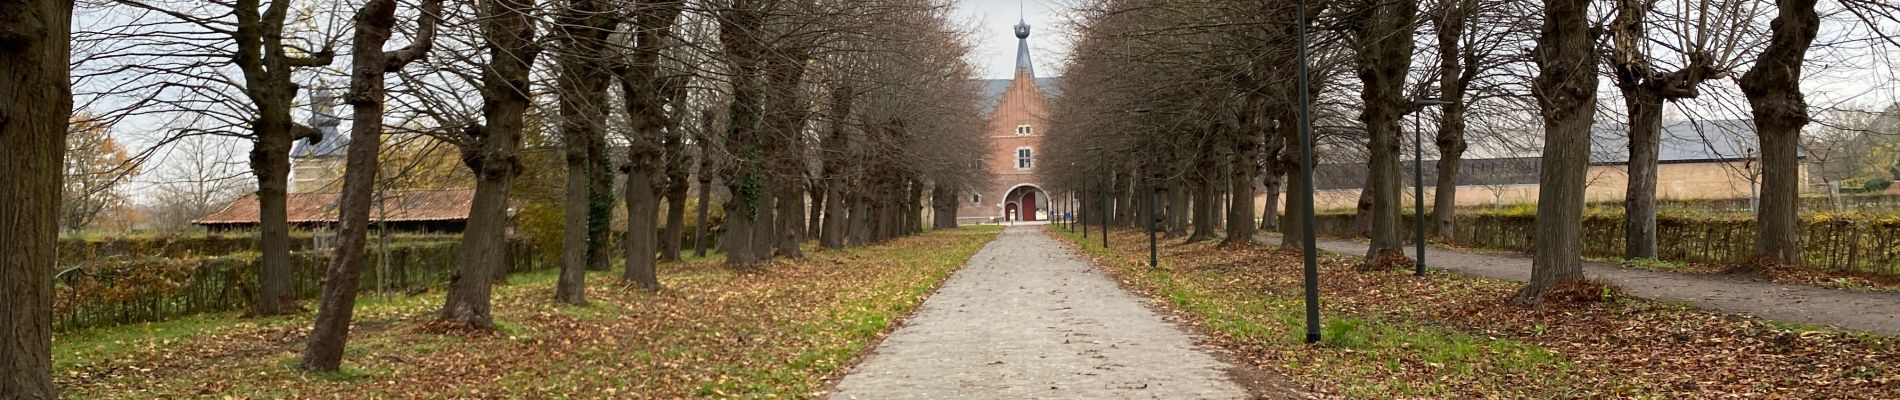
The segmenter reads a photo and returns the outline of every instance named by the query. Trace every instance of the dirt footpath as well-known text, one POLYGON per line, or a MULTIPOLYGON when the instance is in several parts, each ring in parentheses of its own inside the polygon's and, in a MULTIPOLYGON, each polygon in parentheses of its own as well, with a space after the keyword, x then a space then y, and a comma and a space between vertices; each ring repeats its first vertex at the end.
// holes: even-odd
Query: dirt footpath
MULTIPOLYGON (((1782 321, 1868 331, 1891 335, 1900 334, 1900 293, 1840 290, 1803 285, 1771 283, 1724 276, 1697 275, 1642 270, 1601 263, 1585 262, 1585 276, 1620 286, 1630 294, 1648 299, 1685 302, 1700 308, 1782 321)), ((1465 274, 1523 282, 1529 280, 1531 259, 1522 255, 1469 253, 1428 247, 1426 257, 1427 266, 1465 274)), ((1317 246, 1323 251, 1352 255, 1364 254, 1367 244, 1350 241, 1322 239, 1317 246)), ((1259 238, 1268 243, 1280 243, 1277 236, 1259 238)), ((1405 248, 1409 257, 1415 250, 1409 245, 1405 248)))
POLYGON ((1043 226, 1014 226, 983 248, 904 324, 881 343, 870 356, 841 381, 831 399, 1243 399, 1249 394, 1224 372, 1231 367, 1195 344, 1195 338, 1145 306, 1148 300, 1125 291, 1063 245, 1042 233, 1043 226))

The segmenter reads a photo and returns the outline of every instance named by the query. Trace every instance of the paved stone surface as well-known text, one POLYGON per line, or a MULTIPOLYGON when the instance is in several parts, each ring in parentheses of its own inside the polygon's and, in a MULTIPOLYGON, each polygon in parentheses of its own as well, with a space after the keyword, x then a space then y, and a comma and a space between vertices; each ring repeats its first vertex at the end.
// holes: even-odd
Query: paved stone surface
POLYGON ((983 248, 934 295, 923 303, 920 310, 841 381, 831 399, 1240 399, 1248 396, 1244 388, 1232 382, 1225 371, 1230 367, 1196 346, 1194 338, 1145 306, 1146 299, 1127 292, 1054 239, 1043 235, 1041 226, 1013 226, 983 248))
MULTIPOLYGON (((1680 301, 1705 309, 1797 323, 1825 325, 1892 335, 1900 334, 1900 294, 1885 292, 1841 290, 1794 284, 1782 284, 1722 276, 1698 275, 1643 270, 1602 263, 1584 262, 1585 276, 1613 284, 1636 296, 1655 300, 1680 301)), ((1427 266, 1464 274, 1523 282, 1529 280, 1531 258, 1513 254, 1483 254, 1428 247, 1426 254, 1427 266)), ((1321 239, 1317 246, 1323 251, 1352 255, 1365 254, 1367 244, 1353 241, 1321 239)), ((1267 243, 1279 244, 1278 236, 1258 238, 1267 243)), ((1409 256, 1415 251, 1409 244, 1405 250, 1409 256)))

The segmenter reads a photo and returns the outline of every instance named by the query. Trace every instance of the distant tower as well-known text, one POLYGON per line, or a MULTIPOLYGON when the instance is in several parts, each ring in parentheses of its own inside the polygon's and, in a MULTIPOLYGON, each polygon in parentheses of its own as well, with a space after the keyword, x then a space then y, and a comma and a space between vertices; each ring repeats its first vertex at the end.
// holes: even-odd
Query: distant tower
POLYGON ((295 142, 291 153, 293 163, 290 192, 295 193, 335 191, 339 189, 344 165, 344 151, 349 140, 339 130, 341 119, 333 112, 337 97, 324 81, 320 81, 311 92, 312 113, 308 120, 308 125, 322 133, 318 140, 303 139, 295 142))
POLYGON ((1028 42, 1032 30, 1025 18, 1013 27, 1013 32, 1018 41, 1016 67, 1010 79, 983 80, 985 97, 990 105, 987 115, 989 128, 985 135, 989 155, 986 167, 993 178, 989 187, 966 188, 970 192, 960 193, 958 216, 959 222, 1034 221, 1046 220, 1057 215, 1052 206, 1061 204, 1044 186, 1038 173, 1038 155, 1043 151, 1047 103, 1049 94, 1035 73, 1028 42))
POLYGON ((1018 73, 1026 72, 1031 78, 1035 77, 1034 69, 1027 40, 1031 33, 1031 26, 1026 23, 1026 20, 1019 20, 1019 24, 1014 26, 1014 33, 1019 42, 1016 66, 1018 73))

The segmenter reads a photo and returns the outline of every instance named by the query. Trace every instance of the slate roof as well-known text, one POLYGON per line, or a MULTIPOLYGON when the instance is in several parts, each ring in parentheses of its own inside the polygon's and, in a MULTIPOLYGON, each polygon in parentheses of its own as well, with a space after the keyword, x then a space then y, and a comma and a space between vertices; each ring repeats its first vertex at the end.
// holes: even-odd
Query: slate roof
MULTIPOLYGON (((1726 120, 1681 121, 1664 124, 1659 140, 1659 162, 1664 163, 1727 161, 1752 157, 1757 146, 1757 137, 1753 120, 1732 119, 1726 120)), ((1627 139, 1627 124, 1596 124, 1592 130, 1592 162, 1600 164, 1621 164, 1628 162, 1627 139)))
MULTIPOLYGON (((388 213, 387 221, 454 221, 467 220, 474 193, 472 189, 390 191, 383 205, 372 205, 370 221, 385 220, 382 212, 386 209, 388 213)), ((338 218, 338 193, 294 193, 286 196, 288 223, 323 223, 336 222, 338 218)), ((224 209, 193 222, 199 225, 256 224, 259 220, 259 212, 256 194, 251 194, 235 200, 224 209)))
MULTIPOLYGON (((1542 159, 1535 157, 1467 159, 1461 162, 1457 179, 1457 186, 1475 186, 1537 184, 1542 159)), ((1314 171, 1315 188, 1320 190, 1359 189, 1365 186, 1368 171, 1365 163, 1345 164, 1319 164, 1314 171)), ((1437 180, 1436 160, 1428 160, 1423 169, 1424 180, 1429 184, 1437 180)), ((1408 160, 1401 163, 1406 185, 1410 185, 1414 162, 1408 160)))
MULTIPOLYGON (((1013 79, 985 79, 980 81, 982 86, 982 110, 986 115, 992 112, 1008 88, 1013 79)), ((1035 78, 1034 82, 1049 97, 1053 98, 1061 96, 1061 90, 1057 84, 1061 77, 1048 77, 1046 78, 1035 78)))
MULTIPOLYGON (((1727 162, 1753 157, 1757 138, 1752 120, 1739 120, 1673 121, 1664 125, 1659 140, 1659 163, 1727 162)), ((1536 184, 1541 161, 1538 156, 1480 159, 1465 159, 1461 164, 1458 185, 1465 186, 1516 184, 1536 184)), ((1592 133, 1592 164, 1625 164, 1628 160, 1626 124, 1595 124, 1592 133)), ((1314 171, 1317 189, 1356 189, 1364 187, 1367 172, 1366 163, 1319 164, 1314 171)), ((1423 174, 1428 182, 1436 179, 1436 160, 1426 160, 1423 174)), ((1411 160, 1401 161, 1404 174, 1409 177, 1414 168, 1411 160)), ((1806 157, 1803 150, 1799 156, 1806 157)))
POLYGON ((338 130, 342 120, 334 114, 332 105, 336 98, 333 92, 327 89, 317 89, 312 92, 312 113, 307 124, 322 133, 321 138, 316 140, 302 139, 293 142, 291 157, 300 158, 343 156, 350 139, 338 130))

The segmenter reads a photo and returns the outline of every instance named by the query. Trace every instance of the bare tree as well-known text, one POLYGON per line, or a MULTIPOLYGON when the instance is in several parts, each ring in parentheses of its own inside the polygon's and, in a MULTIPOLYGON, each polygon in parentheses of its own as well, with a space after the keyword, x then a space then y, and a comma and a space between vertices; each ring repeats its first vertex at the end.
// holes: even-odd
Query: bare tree
POLYGON ((1758 228, 1754 256, 1770 261, 1792 264, 1800 264, 1799 223, 1798 217, 1800 172, 1797 153, 1802 129, 1810 121, 1807 104, 1800 86, 1802 66, 1809 48, 1816 36, 1820 23, 1814 0, 1776 0, 1777 15, 1771 23, 1770 41, 1752 67, 1738 81, 1750 105, 1760 143, 1763 178, 1762 197, 1757 213, 1758 228))
POLYGON ((1657 0, 1617 0, 1614 5, 1615 15, 1607 30, 1610 42, 1605 58, 1623 98, 1628 118, 1628 184, 1625 203, 1626 258, 1656 258, 1656 184, 1664 101, 1697 98, 1702 82, 1724 78, 1738 64, 1751 43, 1747 40, 1755 34, 1751 28, 1757 2, 1748 0, 1676 1, 1665 3, 1674 6, 1674 12, 1660 15, 1665 21, 1649 20, 1658 4, 1657 0), (1651 25, 1661 24, 1675 42, 1655 43, 1661 40, 1649 36, 1651 25), (1681 60, 1664 58, 1651 49, 1664 49, 1681 60))
POLYGON ((358 276, 362 266, 378 156, 380 150, 386 89, 385 76, 428 54, 442 9, 442 0, 423 0, 419 8, 421 19, 411 43, 400 50, 388 51, 380 50, 390 38, 396 24, 398 4, 396 0, 370 0, 358 9, 353 21, 355 29, 352 44, 350 92, 345 96, 353 110, 351 136, 346 162, 345 182, 339 201, 341 205, 337 247, 326 273, 317 317, 298 368, 314 371, 335 371, 340 367, 358 289, 358 276))
POLYGON ((186 230, 193 221, 217 211, 252 188, 241 178, 249 172, 242 164, 225 160, 220 149, 210 136, 195 136, 174 142, 154 188, 155 222, 160 230, 186 230))
POLYGON ((1541 305, 1545 295, 1558 285, 1583 279, 1581 264, 1581 216, 1584 204, 1585 175, 1589 164, 1591 126, 1594 122, 1597 79, 1597 58, 1593 52, 1588 20, 1590 0, 1546 0, 1544 10, 1544 23, 1533 54, 1539 69, 1533 85, 1533 96, 1537 99, 1545 127, 1544 143, 1539 176, 1538 216, 1533 241, 1537 244, 1533 258, 1531 281, 1512 296, 1512 302, 1532 306, 1541 305))
POLYGON ((605 156, 604 152, 590 152, 591 142, 604 140, 606 108, 603 104, 608 73, 601 53, 606 49, 608 37, 617 25, 606 0, 572 0, 565 3, 552 30, 561 42, 556 54, 557 82, 559 102, 559 127, 566 152, 567 182, 565 191, 563 256, 562 272, 556 290, 556 300, 566 304, 585 304, 585 271, 591 266, 590 247, 600 246, 589 227, 603 222, 591 222, 599 217, 591 212, 595 203, 603 202, 591 190, 594 180, 591 159, 605 156))
POLYGON ((530 15, 536 9, 534 0, 483 0, 477 4, 481 34, 488 51, 488 59, 482 74, 483 124, 468 127, 463 130, 467 144, 462 147, 462 160, 476 175, 475 197, 471 204, 468 226, 464 233, 456 272, 451 276, 447 297, 440 314, 442 320, 475 329, 492 329, 491 302, 492 284, 504 270, 509 190, 522 168, 519 158, 524 115, 530 106, 530 71, 539 52, 535 24, 530 15))
POLYGON ((633 9, 633 42, 626 58, 617 69, 630 129, 625 131, 629 145, 629 159, 624 200, 629 215, 625 248, 625 268, 622 278, 646 290, 657 290, 661 288, 655 269, 659 240, 659 201, 666 175, 660 164, 667 155, 665 131, 677 131, 664 108, 685 89, 684 77, 664 77, 659 54, 668 45, 669 37, 681 14, 684 4, 678 1, 662 1, 643 4, 633 9))
MULTIPOLYGON (((135 21, 148 29, 94 35, 126 37, 156 51, 194 49, 172 57, 178 60, 142 64, 134 60, 108 71, 136 73, 163 77, 157 88, 183 92, 182 98, 162 102, 180 112, 201 114, 224 121, 225 126, 207 127, 208 133, 245 137, 254 143, 248 157, 256 181, 259 207, 259 292, 251 314, 269 316, 298 311, 292 291, 286 197, 289 188, 290 152, 294 140, 323 138, 318 130, 292 121, 291 111, 300 86, 292 81, 299 70, 330 65, 335 57, 327 38, 317 45, 290 34, 287 24, 293 11, 292 0, 244 0, 198 3, 176 3, 139 0, 119 0, 124 6, 169 18, 153 22, 135 21), (224 68, 236 68, 242 80, 230 80, 224 68), (192 28, 175 33, 173 23, 192 28), (221 48, 227 40, 235 49, 221 48), (149 29, 167 33, 154 35, 149 29)), ((108 60, 126 55, 113 54, 100 57, 108 60)))
POLYGON ((1412 106, 1403 91, 1413 51, 1417 3, 1412 1, 1367 1, 1350 7, 1345 23, 1352 31, 1359 77, 1363 84, 1361 94, 1363 109, 1360 118, 1368 133, 1368 178, 1364 189, 1371 201, 1370 244, 1367 251, 1365 268, 1372 268, 1392 258, 1403 258, 1400 223, 1400 161, 1399 118, 1412 106))

